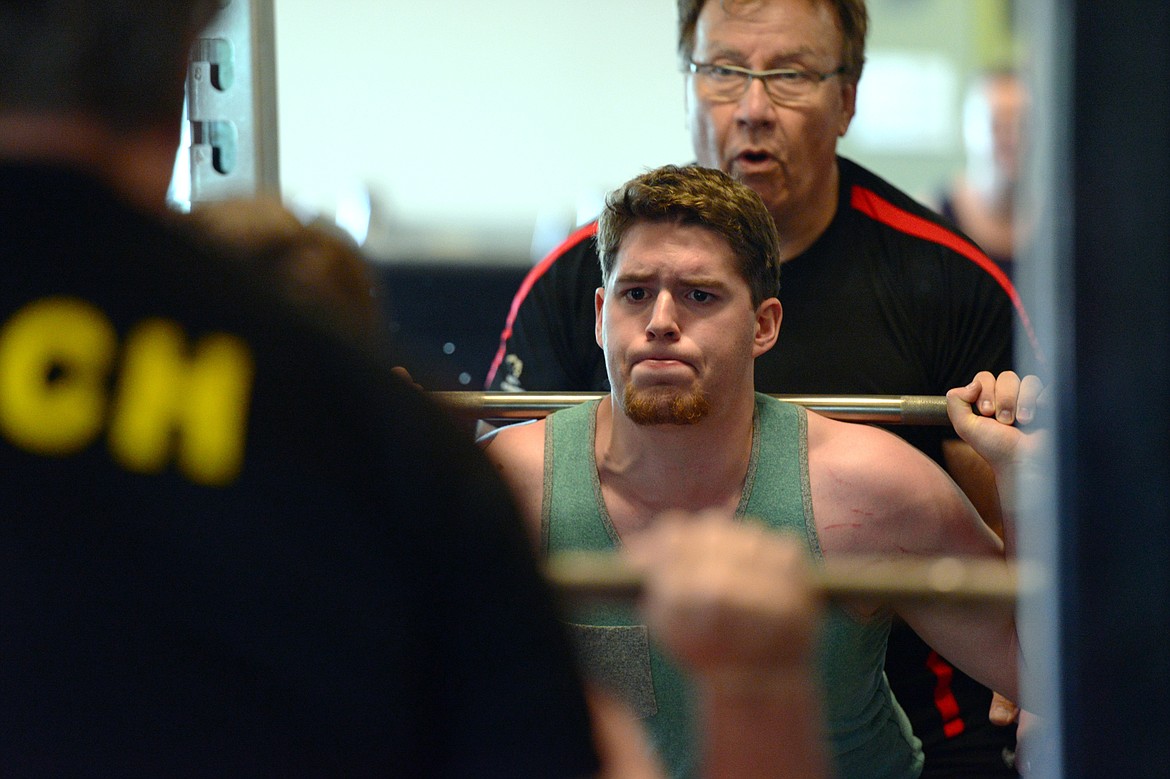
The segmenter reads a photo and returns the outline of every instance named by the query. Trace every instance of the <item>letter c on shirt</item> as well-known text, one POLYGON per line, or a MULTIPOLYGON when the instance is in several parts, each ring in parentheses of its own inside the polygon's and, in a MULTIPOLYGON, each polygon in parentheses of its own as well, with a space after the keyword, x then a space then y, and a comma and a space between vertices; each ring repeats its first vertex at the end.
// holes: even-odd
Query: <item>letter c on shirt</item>
POLYGON ((69 455, 87 447, 102 430, 106 405, 106 380, 117 351, 117 334, 101 311, 86 302, 73 298, 55 297, 37 301, 25 307, 0 328, 0 431, 18 446, 41 455, 69 455))

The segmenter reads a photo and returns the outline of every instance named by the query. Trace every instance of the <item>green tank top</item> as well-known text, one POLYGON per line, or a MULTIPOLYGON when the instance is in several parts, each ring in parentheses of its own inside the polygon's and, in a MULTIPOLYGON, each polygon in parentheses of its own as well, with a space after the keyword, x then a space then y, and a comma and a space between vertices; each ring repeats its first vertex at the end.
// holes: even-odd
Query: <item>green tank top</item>
MULTIPOLYGON (((829 737, 839 779, 912 779, 920 774, 923 763, 922 748, 888 686, 883 669, 890 619, 889 613, 861 622, 833 604, 827 607, 818 649, 829 737)), ((597 604, 572 612, 570 625, 587 676, 620 694, 642 719, 671 777, 697 777, 699 758, 693 720, 693 693, 682 673, 657 650, 631 608, 620 604, 597 604)), ((542 514, 542 542, 546 553, 573 550, 614 550, 620 541, 603 502, 595 457, 596 401, 551 414, 547 419, 542 514)), ((751 455, 737 517, 748 516, 802 539, 815 565, 824 561, 814 523, 808 472, 806 409, 757 394, 751 455)))

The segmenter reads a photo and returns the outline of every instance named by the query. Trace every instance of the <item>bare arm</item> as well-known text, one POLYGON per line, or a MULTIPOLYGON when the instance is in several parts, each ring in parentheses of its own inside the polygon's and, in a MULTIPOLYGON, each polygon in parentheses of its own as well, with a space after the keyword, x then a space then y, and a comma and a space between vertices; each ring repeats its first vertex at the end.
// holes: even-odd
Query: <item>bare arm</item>
MULTIPOLYGON (((885 431, 810 417, 810 470, 816 524, 823 551, 828 558, 849 554, 869 555, 892 560, 944 556, 1004 559, 1003 544, 981 519, 963 493, 938 466, 908 444, 885 431)), ((995 606, 947 603, 935 600, 897 604, 897 612, 933 648, 983 684, 1010 697, 1017 694, 1015 623, 1011 612, 995 606)))
POLYGON ((544 468, 544 420, 495 428, 477 441, 510 489, 536 545, 540 539, 544 468))
MULTIPOLYGON (((1031 376, 1020 379, 1014 372, 1005 372, 996 377, 981 371, 967 387, 955 388, 948 393, 948 411, 952 424, 966 440, 962 442, 974 458, 979 458, 988 472, 999 475, 998 481, 1002 483, 1002 495, 996 495, 1001 522, 1005 516, 1009 524, 998 532, 1015 548, 1015 503, 1018 477, 1035 464, 1037 448, 1042 445, 1043 433, 1036 431, 1026 434, 1021 430, 996 426, 1027 425, 1035 420, 1042 388, 1039 378, 1031 376)), ((989 714, 992 723, 1005 724, 1027 715, 996 692, 989 714)), ((1021 719, 1021 737, 1025 719, 1021 719)), ((1022 666, 1024 653, 1020 650, 1022 666)))
MULTIPOLYGON (((1019 470, 1030 465, 1039 440, 1016 425, 1033 420, 1042 384, 1034 377, 1021 378, 1009 371, 995 377, 983 371, 968 385, 948 392, 948 412, 958 434, 989 464, 999 486, 1002 503, 1004 558, 1014 560, 1016 545, 1014 501, 1019 470)), ((938 603, 902 608, 900 612, 928 643, 987 686, 1013 699, 1018 695, 1017 678, 1020 653, 1013 613, 994 607, 938 603)), ((946 499, 942 483, 935 488, 940 514, 938 520, 946 531, 945 542, 934 549, 936 554, 984 554, 987 545, 968 535, 969 519, 964 519, 964 507, 946 499)))
POLYGON ((946 471, 966 495, 985 522, 1001 538, 1003 534, 1003 521, 1001 511, 1001 503, 993 470, 987 462, 971 446, 961 439, 947 439, 942 442, 943 463, 946 471))
POLYGON ((665 773, 649 745, 643 727, 631 710, 610 694, 598 688, 587 686, 586 695, 594 728, 594 740, 602 765, 598 779, 665 779, 665 773))
POLYGON ((947 395, 949 416, 957 432, 990 466, 999 484, 1002 509, 1005 518, 1004 539, 1010 552, 1015 551, 1014 510, 1018 478, 1021 470, 1034 466, 1038 447, 1043 445, 1043 431, 1028 432, 1020 425, 1028 425, 1035 419, 1043 386, 1036 376, 1020 377, 1012 372, 1004 372, 997 377, 982 371, 965 387, 952 389, 947 395))
MULTIPOLYGON (((908 602, 897 607, 898 613, 934 649, 988 687, 1014 700, 1018 694, 1018 643, 1013 610, 997 605, 953 602, 938 599, 928 602, 908 602)), ((916 517, 908 522, 923 541, 910 552, 915 555, 970 557, 1007 559, 1003 545, 983 522, 956 486, 938 470, 925 469, 915 480, 924 496, 929 496, 930 505, 921 507, 916 517), (922 526, 921 522, 929 523, 931 533, 922 526)))

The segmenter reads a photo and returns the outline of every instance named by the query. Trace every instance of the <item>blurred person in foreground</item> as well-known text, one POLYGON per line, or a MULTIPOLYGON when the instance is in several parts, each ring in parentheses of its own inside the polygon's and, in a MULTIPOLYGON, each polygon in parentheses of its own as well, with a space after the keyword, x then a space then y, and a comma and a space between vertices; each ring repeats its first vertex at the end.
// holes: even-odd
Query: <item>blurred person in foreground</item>
POLYGON ((0 666, 4 727, 0 761, 13 774, 322 773, 401 772, 412 775, 584 775, 597 766, 579 681, 505 491, 472 448, 370 349, 300 314, 261 275, 163 206, 178 141, 187 51, 220 4, 211 0, 20 0, 0 1, 0 72, 0 238, 0 455, 5 514, 0 606, 6 636, 0 666), (500 503, 486 512, 477 502, 487 493, 500 503))
POLYGON ((361 337, 386 338, 382 307, 383 292, 375 274, 359 248, 344 232, 321 221, 306 223, 274 197, 232 199, 199 203, 192 210, 191 217, 204 232, 225 242, 252 263, 253 267, 293 301, 361 337))
MULTIPOLYGON (((557 777, 654 775, 633 727, 621 727, 621 712, 598 697, 591 717, 568 646, 507 490, 477 450, 364 342, 314 320, 226 246, 163 208, 176 149, 187 51, 222 2, 202 0, 0 0, 0 248, 0 483, 4 519, 0 551, 0 720, 0 761, 7 775, 303 774, 557 777)), ((726 668, 774 674, 786 657, 799 678, 815 606, 793 557, 780 550, 766 578, 792 594, 792 610, 763 613, 737 605, 735 590, 701 604, 727 642, 716 656, 702 655, 695 670, 718 679, 726 668), (738 656, 739 633, 773 636, 756 656, 738 656)), ((724 775, 820 776, 819 721, 772 717, 792 733, 792 763, 769 759, 775 746, 742 729, 712 732, 711 772, 724 775)), ((816 711, 816 690, 808 685, 738 699, 733 712, 754 717, 774 708, 816 711)), ((688 633, 685 611, 673 635, 704 637, 702 621, 688 633)), ((670 590, 650 585, 649 606, 670 590)))

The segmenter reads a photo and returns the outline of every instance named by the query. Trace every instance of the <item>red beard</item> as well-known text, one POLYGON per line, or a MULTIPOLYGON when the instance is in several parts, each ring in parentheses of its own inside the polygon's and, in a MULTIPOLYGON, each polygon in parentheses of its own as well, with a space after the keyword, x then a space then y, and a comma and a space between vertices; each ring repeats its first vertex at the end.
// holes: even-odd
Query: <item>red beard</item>
POLYGON ((703 392, 684 392, 668 387, 659 387, 648 389, 635 389, 628 383, 623 390, 623 409, 627 417, 636 424, 643 425, 673 424, 680 425, 693 425, 703 419, 710 411, 710 402, 703 392))

